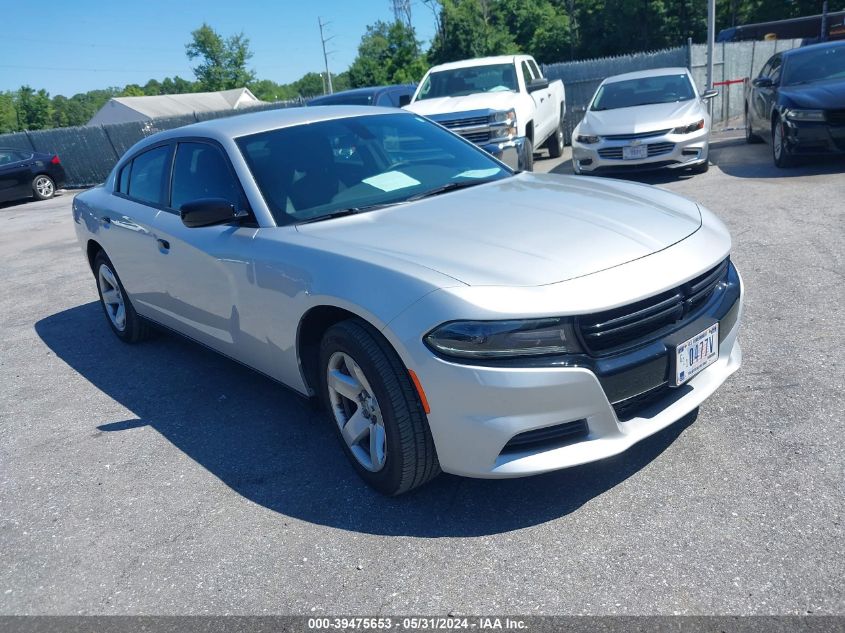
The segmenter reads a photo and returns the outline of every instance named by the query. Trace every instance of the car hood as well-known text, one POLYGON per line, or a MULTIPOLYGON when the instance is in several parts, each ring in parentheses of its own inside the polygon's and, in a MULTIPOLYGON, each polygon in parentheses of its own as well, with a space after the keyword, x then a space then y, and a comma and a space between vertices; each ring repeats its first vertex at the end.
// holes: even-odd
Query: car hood
POLYGON ((480 93, 454 97, 447 97, 419 100, 405 106, 405 109, 425 116, 457 113, 481 110, 506 110, 513 107, 516 93, 509 91, 480 93))
MULTIPOLYGON (((622 181, 525 173, 506 179, 413 202, 351 216, 297 226, 301 233, 351 247, 365 257, 365 251, 382 253, 435 270, 468 285, 536 286, 562 281, 594 273, 658 252, 686 238, 701 226, 701 213, 693 202, 656 188, 622 181)), ((332 243, 322 247, 332 250, 332 243)))
POLYGON ((837 109, 845 107, 845 80, 838 79, 834 80, 793 86, 785 86, 780 89, 782 104, 787 107, 796 107, 812 109, 837 109))
POLYGON ((687 101, 622 108, 601 111, 587 110, 578 130, 583 134, 606 135, 627 134, 636 134, 666 129, 691 123, 704 117, 704 109, 698 98, 687 101))

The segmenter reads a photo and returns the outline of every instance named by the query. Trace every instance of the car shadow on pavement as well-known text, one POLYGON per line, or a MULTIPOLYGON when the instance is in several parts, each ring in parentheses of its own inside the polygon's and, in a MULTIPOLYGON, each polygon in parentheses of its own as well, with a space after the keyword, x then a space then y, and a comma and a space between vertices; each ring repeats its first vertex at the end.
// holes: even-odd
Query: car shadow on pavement
POLYGON ((57 357, 137 417, 125 421, 99 420, 92 422, 93 438, 150 426, 238 494, 266 508, 297 519, 346 530, 383 535, 404 535, 428 538, 480 536, 516 530, 566 516, 626 479, 657 458, 695 419, 697 411, 617 457, 541 476, 507 480, 476 480, 444 475, 418 490, 397 498, 384 498, 360 481, 343 453, 330 425, 306 400, 269 379, 176 335, 162 333, 149 342, 132 346, 119 342, 107 327, 99 303, 91 302, 52 315, 35 323, 36 332, 57 357))
POLYGON ((724 173, 730 176, 741 178, 768 179, 778 179, 819 175, 845 174, 845 156, 809 156, 798 159, 794 165, 780 169, 773 164, 771 146, 765 143, 747 144, 744 137, 721 140, 711 145, 710 159, 712 164, 716 166, 724 173))

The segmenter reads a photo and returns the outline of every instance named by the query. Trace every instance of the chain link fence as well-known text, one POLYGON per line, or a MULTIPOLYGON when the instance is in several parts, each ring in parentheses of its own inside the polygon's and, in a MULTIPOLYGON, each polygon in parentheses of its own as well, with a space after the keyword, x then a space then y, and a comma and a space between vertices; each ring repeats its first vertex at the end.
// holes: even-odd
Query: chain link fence
POLYGON ((300 100, 258 105, 243 109, 208 112, 199 112, 188 115, 97 126, 84 126, 22 132, 0 135, 0 147, 55 154, 60 156, 67 178, 66 186, 74 188, 90 186, 104 181, 120 157, 136 142, 157 132, 207 120, 265 110, 271 110, 303 105, 300 100))

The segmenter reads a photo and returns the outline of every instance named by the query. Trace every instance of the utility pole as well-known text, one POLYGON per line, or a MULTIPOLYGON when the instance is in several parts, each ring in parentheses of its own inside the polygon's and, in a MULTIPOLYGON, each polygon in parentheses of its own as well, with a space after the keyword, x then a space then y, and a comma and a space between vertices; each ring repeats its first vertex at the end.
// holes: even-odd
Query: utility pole
POLYGON ((318 17, 318 22, 324 59, 327 83, 328 91, 328 95, 333 93, 332 81, 328 63, 328 54, 326 50, 326 43, 331 40, 334 36, 327 38, 324 35, 324 27, 331 23, 327 22, 323 23, 321 17, 318 17))
POLYGON ((708 90, 713 88, 713 56, 715 40, 715 0, 708 0, 707 44, 707 65, 706 86, 708 90))
POLYGON ((820 42, 824 42, 827 41, 828 31, 828 0, 824 0, 823 4, 822 13, 821 25, 820 42))

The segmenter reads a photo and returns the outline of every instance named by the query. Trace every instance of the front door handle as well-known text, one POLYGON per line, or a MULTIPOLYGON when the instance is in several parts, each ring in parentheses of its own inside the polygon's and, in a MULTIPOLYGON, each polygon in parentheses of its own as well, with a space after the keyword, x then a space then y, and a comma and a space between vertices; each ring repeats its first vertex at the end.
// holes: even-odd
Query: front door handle
POLYGON ((162 239, 158 238, 157 243, 161 252, 168 252, 170 248, 170 244, 169 241, 162 239))

